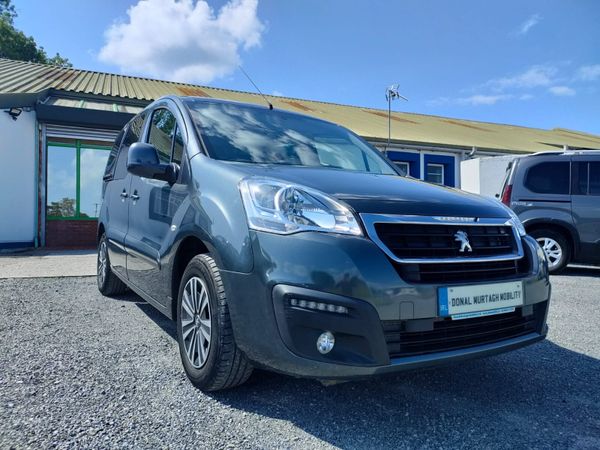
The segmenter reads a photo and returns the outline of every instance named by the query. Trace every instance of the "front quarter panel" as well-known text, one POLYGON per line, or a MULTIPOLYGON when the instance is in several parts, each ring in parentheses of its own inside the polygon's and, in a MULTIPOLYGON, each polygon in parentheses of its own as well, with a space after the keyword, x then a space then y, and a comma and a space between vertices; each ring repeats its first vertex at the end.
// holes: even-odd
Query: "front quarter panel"
MULTIPOLYGON (((191 158, 192 178, 195 194, 191 199, 195 212, 194 224, 199 227, 203 234, 205 242, 214 249, 214 256, 221 269, 230 271, 247 273, 251 271, 253 267, 252 250, 246 216, 238 186, 241 175, 224 163, 211 159, 201 154, 191 158)), ((182 234, 187 231, 182 229, 182 234)))

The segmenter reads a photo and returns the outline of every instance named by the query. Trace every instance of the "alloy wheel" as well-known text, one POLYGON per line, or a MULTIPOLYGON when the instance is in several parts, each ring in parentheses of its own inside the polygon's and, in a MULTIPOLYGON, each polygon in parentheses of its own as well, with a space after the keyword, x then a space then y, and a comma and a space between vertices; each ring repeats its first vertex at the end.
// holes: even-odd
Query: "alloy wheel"
POLYGON ((199 369, 205 364, 209 353, 211 340, 211 312, 209 298, 209 293, 205 283, 200 277, 192 277, 187 282, 183 291, 183 297, 181 303, 181 329, 185 352, 188 360, 194 368, 199 369))
POLYGON ((563 255, 563 251, 559 243, 555 240, 551 238, 547 237, 538 237, 537 240, 547 256, 550 269, 557 266, 561 260, 563 255))
POLYGON ((99 285, 103 286, 106 278, 108 265, 107 258, 107 248, 105 240, 102 240, 99 249, 98 254, 97 273, 99 285))

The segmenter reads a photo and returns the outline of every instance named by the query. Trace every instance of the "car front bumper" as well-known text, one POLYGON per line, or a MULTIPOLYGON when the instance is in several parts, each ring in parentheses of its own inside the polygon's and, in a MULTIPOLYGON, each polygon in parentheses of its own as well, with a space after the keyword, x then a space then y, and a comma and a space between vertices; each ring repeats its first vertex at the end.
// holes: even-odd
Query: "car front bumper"
MULTIPOLYGON (((550 286, 543 255, 534 240, 526 237, 523 241, 530 269, 518 279, 524 283, 524 305, 517 308, 506 327, 520 327, 518 333, 499 333, 479 342, 475 339, 465 340, 455 347, 442 345, 439 350, 403 353, 391 350, 390 341, 421 335, 426 342, 428 333, 441 334, 434 330, 443 320, 438 315, 437 290, 442 285, 410 284, 404 281, 380 248, 368 239, 315 233, 303 233, 291 236, 279 236, 258 232, 251 235, 255 266, 251 274, 221 271, 225 284, 236 343, 255 365, 295 376, 324 379, 348 379, 423 367, 499 353, 525 346, 543 339, 547 334, 546 318, 550 293, 550 286), (346 307, 344 314, 293 307, 290 303, 291 298, 346 307), (323 331, 331 331, 337 339, 334 349, 324 356, 317 351, 316 340, 323 331)), ((481 323, 479 329, 488 325, 481 323)))

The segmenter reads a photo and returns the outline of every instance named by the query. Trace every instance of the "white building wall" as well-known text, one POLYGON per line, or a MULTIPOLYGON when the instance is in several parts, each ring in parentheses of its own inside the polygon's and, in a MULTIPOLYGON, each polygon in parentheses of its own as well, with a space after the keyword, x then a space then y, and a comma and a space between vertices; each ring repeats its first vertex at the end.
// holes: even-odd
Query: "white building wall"
POLYGON ((508 164, 518 156, 507 155, 501 156, 482 158, 477 158, 466 160, 461 162, 461 174, 460 185, 462 190, 492 197, 500 193, 508 164))
POLYGON ((37 187, 35 178, 36 168, 36 119, 35 112, 22 112, 15 122, 10 115, 0 109, 0 175, 0 249, 8 244, 25 243, 33 243, 35 238, 36 194, 37 187))
POLYGON ((478 194, 480 193, 480 164, 481 158, 475 158, 473 159, 461 161, 460 166, 461 177, 460 178, 460 188, 466 191, 478 194))

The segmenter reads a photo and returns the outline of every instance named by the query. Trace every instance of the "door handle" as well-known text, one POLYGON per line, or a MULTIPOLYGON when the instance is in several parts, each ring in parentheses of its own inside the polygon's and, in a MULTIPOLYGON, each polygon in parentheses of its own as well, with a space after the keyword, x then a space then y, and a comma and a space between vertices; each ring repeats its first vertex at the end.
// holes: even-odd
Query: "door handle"
POLYGON ((137 191, 135 192, 131 195, 132 200, 136 201, 140 198, 138 194, 137 196, 137 191))
POLYGON ((127 192, 125 190, 119 195, 123 198, 127 198, 128 196, 127 192))

